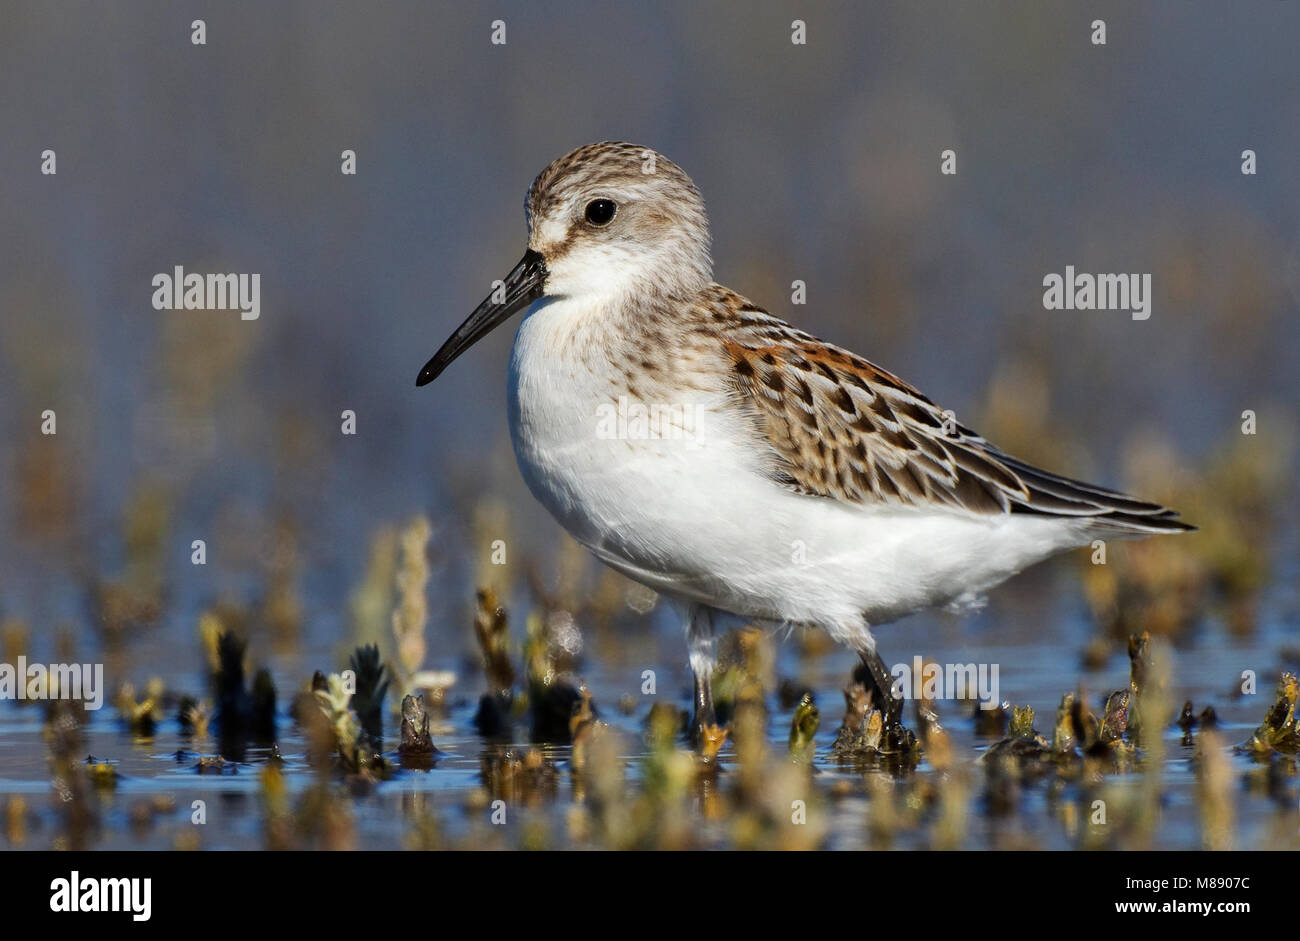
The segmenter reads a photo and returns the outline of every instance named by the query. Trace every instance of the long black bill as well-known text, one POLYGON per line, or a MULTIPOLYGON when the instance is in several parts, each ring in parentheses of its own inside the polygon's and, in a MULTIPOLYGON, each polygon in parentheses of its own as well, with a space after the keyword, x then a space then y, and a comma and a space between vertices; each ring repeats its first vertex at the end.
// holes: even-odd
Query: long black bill
POLYGON ((420 371, 416 385, 423 386, 437 378, 451 362, 512 315, 542 295, 547 273, 542 255, 530 249, 504 279, 504 283, 476 308, 420 371))

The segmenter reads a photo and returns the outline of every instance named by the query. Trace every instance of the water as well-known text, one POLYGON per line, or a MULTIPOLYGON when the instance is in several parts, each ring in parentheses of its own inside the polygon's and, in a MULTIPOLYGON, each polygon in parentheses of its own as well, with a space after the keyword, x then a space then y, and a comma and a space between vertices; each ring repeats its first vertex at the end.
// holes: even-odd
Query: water
MULTIPOLYGON (((318 773, 307 760, 304 734, 286 714, 289 692, 304 684, 311 665, 339 669, 322 643, 295 655, 272 658, 280 696, 277 723, 280 764, 290 803, 300 803, 325 779, 349 821, 344 845, 395 849, 411 845, 420 819, 436 819, 439 845, 486 847, 602 845, 600 839, 570 832, 570 815, 592 803, 575 778, 572 747, 529 745, 526 721, 515 728, 514 741, 485 742, 473 729, 481 676, 458 656, 431 659, 460 673, 444 715, 433 722, 433 737, 441 755, 429 770, 402 769, 397 751, 397 719, 386 717, 387 757, 399 767, 391 778, 352 794, 340 776, 318 773), (487 760, 508 751, 521 756, 534 746, 554 767, 553 784, 539 792, 491 790, 484 771, 487 760), (507 800, 506 824, 490 823, 495 798, 507 800)), ((1011 814, 997 815, 988 801, 986 771, 978 760, 994 739, 977 734, 966 703, 939 702, 940 718, 954 745, 955 766, 942 775, 923 759, 911 773, 894 774, 884 767, 864 771, 835 763, 829 749, 844 706, 841 692, 854 659, 843 651, 805 657, 796 639, 777 645, 776 676, 812 689, 822 715, 809 796, 824 832, 816 844, 833 850, 872 847, 873 801, 865 781, 874 776, 901 797, 924 794, 958 774, 971 791, 963 848, 1031 847, 1061 849, 1080 846, 1096 783, 1075 780, 1055 789, 1044 782, 1021 787, 1011 814)), ((196 742, 183 736, 171 712, 149 740, 132 736, 110 705, 92 714, 84 729, 85 754, 115 765, 116 786, 99 792, 99 823, 84 839, 96 848, 257 848, 267 844, 267 815, 259 775, 270 759, 269 748, 250 748, 245 760, 216 774, 197 772, 199 757, 215 754, 216 741, 196 742), (207 822, 194 824, 195 802, 202 801, 207 822)), ((1105 693, 1128 684, 1128 659, 1119 651, 1098 671, 1083 670, 1079 655, 1089 627, 1081 616, 1019 619, 1042 600, 1068 591, 1069 572, 1057 567, 972 618, 918 617, 878 632, 887 661, 892 647, 921 650, 938 663, 997 663, 1003 699, 1036 708, 1036 727, 1050 738, 1059 696, 1082 682, 1095 711, 1105 693)), ((1209 625, 1173 652, 1172 700, 1216 709, 1225 744, 1244 742, 1264 716, 1280 666, 1297 667, 1293 636, 1274 619, 1244 640, 1209 625), (1233 697, 1242 668, 1259 672, 1259 695, 1233 697)), ((634 616, 611 630, 650 631, 625 645, 634 654, 608 659, 590 652, 612 639, 591 637, 579 671, 605 721, 625 733, 629 807, 644 787, 644 719, 654 699, 689 705, 689 675, 670 661, 680 643, 665 618, 634 616), (641 671, 649 663, 661 683, 656 697, 640 696, 641 671), (618 709, 619 698, 635 696, 631 715, 618 709)), ((57 846, 68 837, 52 787, 40 706, 0 705, 0 794, 25 801, 24 839, 7 843, 19 849, 57 846)), ((1202 840, 1193 752, 1176 726, 1166 729, 1159 818, 1149 845, 1169 849, 1198 848, 1202 840)), ((1290 807, 1243 782, 1263 766, 1229 748, 1236 846, 1261 847, 1299 838, 1295 828, 1297 785, 1290 781, 1290 807)), ((686 798, 692 846, 734 846, 731 811, 708 811, 710 789, 725 798, 741 778, 737 758, 730 745, 721 754, 719 775, 686 798)), ((934 845, 934 811, 929 809, 890 836, 896 849, 934 845)), ((770 750, 783 755, 794 710, 768 690, 770 750)), ((182 669, 163 676, 170 691, 207 695, 202 671, 182 669)), ((1143 773, 1106 775, 1107 799, 1140 792, 1143 773)), ((319 833, 298 845, 320 845, 319 833)))

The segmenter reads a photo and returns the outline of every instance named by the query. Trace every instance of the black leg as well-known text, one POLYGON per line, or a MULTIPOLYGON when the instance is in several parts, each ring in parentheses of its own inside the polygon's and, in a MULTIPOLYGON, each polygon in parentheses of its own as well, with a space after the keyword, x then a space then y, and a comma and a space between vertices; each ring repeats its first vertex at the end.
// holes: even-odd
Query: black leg
POLYGON ((881 711, 886 729, 900 725, 905 700, 893 693, 894 679, 875 649, 859 651, 865 671, 868 690, 872 693, 872 703, 881 711))
POLYGON ((695 674, 694 692, 694 715, 692 725, 692 732, 698 740, 704 727, 716 724, 711 688, 711 670, 695 674))
POLYGON ((712 675, 716 660, 712 610, 704 606, 692 605, 686 609, 686 629, 688 640, 690 666, 694 677, 694 713, 691 729, 691 737, 698 747, 705 741, 704 728, 716 725, 716 719, 711 688, 712 675))

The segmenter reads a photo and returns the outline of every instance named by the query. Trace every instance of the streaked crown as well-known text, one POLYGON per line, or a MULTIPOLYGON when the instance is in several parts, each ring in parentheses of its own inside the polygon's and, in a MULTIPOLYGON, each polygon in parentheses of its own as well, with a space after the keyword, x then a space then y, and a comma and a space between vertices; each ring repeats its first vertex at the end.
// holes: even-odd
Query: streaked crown
POLYGON ((526 203, 530 248, 543 256, 548 272, 547 295, 605 295, 647 291, 664 296, 687 296, 710 284, 712 273, 707 219, 701 194, 686 173, 672 161, 649 148, 623 142, 604 142, 585 145, 554 161, 537 176, 529 190, 526 203))

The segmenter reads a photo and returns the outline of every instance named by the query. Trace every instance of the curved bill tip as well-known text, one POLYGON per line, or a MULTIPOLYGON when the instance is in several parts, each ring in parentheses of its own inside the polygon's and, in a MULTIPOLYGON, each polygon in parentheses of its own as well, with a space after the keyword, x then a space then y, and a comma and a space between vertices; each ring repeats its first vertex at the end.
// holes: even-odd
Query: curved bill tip
POLYGON ((543 294, 547 271, 541 254, 529 249, 496 290, 478 306, 424 366, 417 377, 416 387, 423 386, 433 381, 462 353, 514 313, 531 303, 543 294))
MULTIPOLYGON (((421 369, 416 379, 416 386, 418 387, 426 385, 436 379, 450 362, 439 362, 439 355, 434 355, 421 369)), ((438 352, 441 354, 442 350, 438 352)))

